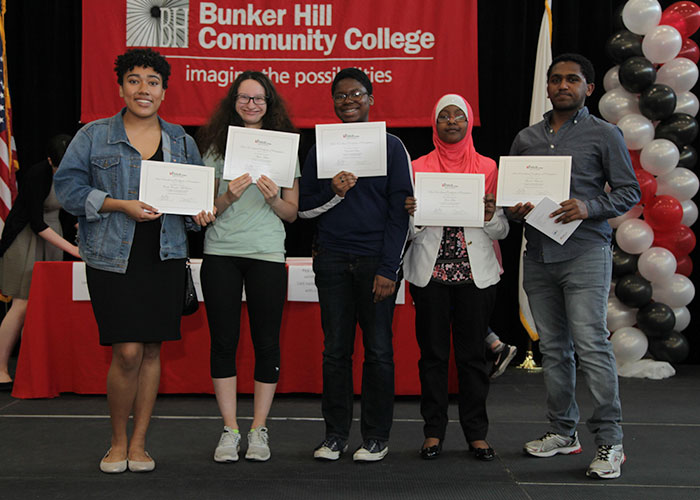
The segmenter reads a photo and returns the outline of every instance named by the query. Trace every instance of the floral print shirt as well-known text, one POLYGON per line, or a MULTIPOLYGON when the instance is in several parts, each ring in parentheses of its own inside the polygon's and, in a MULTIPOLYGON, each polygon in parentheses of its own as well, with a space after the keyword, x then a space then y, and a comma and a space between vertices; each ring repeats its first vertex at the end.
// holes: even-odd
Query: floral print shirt
POLYGON ((443 234, 437 259, 432 274, 431 281, 438 282, 444 284, 463 284, 473 282, 473 277, 467 251, 464 233, 462 227, 446 227, 443 228, 443 234))

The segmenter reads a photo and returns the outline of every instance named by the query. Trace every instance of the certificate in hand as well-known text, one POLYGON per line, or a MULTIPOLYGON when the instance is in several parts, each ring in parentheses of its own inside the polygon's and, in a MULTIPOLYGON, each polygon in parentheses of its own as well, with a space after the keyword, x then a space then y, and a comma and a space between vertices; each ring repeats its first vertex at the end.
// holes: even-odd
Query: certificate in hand
POLYGON ((484 174, 473 174, 418 172, 415 175, 415 196, 417 200, 417 207, 414 217, 414 225, 427 226, 447 226, 484 227, 484 212, 485 178, 484 174))
POLYGON ((559 203, 570 198, 571 156, 502 156, 499 163, 498 182, 496 205, 504 207, 513 206, 519 203, 529 202, 536 206, 545 196, 559 203))
POLYGON ((298 156, 299 134, 233 126, 229 126, 224 164, 223 179, 232 180, 246 173, 250 174, 254 182, 263 174, 270 178, 280 187, 289 188, 293 187, 298 156))
POLYGON ((359 177, 386 176, 387 172, 386 143, 386 127, 385 122, 358 122, 352 123, 315 125, 317 155, 317 178, 331 178, 341 171, 348 171, 359 177))
POLYGON ((204 166, 143 160, 141 164, 139 200, 144 202, 154 207, 161 213, 185 215, 195 215, 204 210, 208 212, 213 211, 215 173, 214 168, 204 166))

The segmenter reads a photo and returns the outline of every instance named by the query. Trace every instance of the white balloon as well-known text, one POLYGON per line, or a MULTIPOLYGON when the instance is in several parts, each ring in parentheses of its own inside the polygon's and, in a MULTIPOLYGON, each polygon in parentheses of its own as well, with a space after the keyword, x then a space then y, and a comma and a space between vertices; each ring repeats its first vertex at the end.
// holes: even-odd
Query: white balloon
POLYGON ((681 167, 675 167, 672 171, 657 178, 657 195, 661 195, 665 194, 670 195, 681 201, 689 200, 697 193, 700 186, 700 182, 695 173, 688 169, 681 167))
POLYGON ((690 91, 694 86, 698 79, 698 67, 694 62, 686 58, 681 57, 672 60, 663 65, 658 71, 655 83, 665 84, 669 86, 677 93, 690 91))
POLYGON ((606 92, 599 101, 599 110, 602 117, 609 122, 615 124, 619 122, 622 117, 632 114, 640 115, 638 101, 638 97, 621 87, 619 87, 606 92))
POLYGON ((655 64, 662 64, 672 60, 678 55, 682 46, 682 38, 680 34, 674 27, 666 25, 661 25, 650 30, 642 40, 642 51, 645 57, 655 64))
POLYGON ((636 323, 637 308, 632 308, 625 305, 616 297, 610 297, 608 300, 607 323, 607 329, 612 332, 627 326, 634 326, 636 323))
POLYGON ((607 71, 604 77, 603 84, 605 90, 608 91, 621 87, 619 79, 619 65, 615 65, 607 71))
POLYGON ((638 270, 642 277, 654 283, 667 279, 675 273, 677 265, 676 258, 672 252, 662 247, 651 247, 640 255, 638 262, 638 270))
POLYGON ((672 308, 678 308, 686 306, 691 302, 694 296, 695 292, 694 286, 691 280, 685 276, 680 274, 675 274, 670 278, 653 284, 652 291, 652 297, 654 301, 666 304, 672 308))
POLYGON ((623 23, 628 30, 636 34, 643 35, 647 34, 650 30, 657 26, 662 16, 662 10, 657 0, 629 0, 624 6, 622 13, 623 23))
POLYGON ((629 150, 639 150, 654 139, 655 130, 652 122, 647 118, 640 114, 627 114, 620 119, 617 124, 623 133, 625 142, 629 150))
POLYGON ((640 330, 634 327, 628 326, 619 329, 612 334, 611 341, 617 365, 621 366, 627 363, 638 361, 645 355, 648 348, 648 340, 646 335, 640 330))
POLYGON ((697 96, 690 92, 676 92, 677 100, 676 109, 675 107, 674 113, 683 113, 688 114, 695 117, 700 109, 700 103, 698 100, 697 96))
POLYGON ((653 242, 654 234, 653 230, 645 221, 638 219, 630 219, 623 222, 617 229, 615 238, 618 245, 625 252, 631 254, 640 254, 650 248, 653 242))
POLYGON ((673 329, 680 332, 684 330, 688 327, 690 323, 691 317, 690 313, 687 307, 681 307, 679 308, 673 308, 674 316, 675 314, 676 322, 673 329))
POLYGON ((618 228, 620 224, 626 220, 631 219, 637 219, 641 215, 643 211, 643 207, 639 205, 635 205, 634 207, 627 212, 617 217, 609 219, 607 220, 612 228, 618 228))
POLYGON ((654 175, 662 175, 667 173, 674 169, 678 163, 680 154, 677 146, 671 141, 667 139, 655 139, 645 145, 641 152, 640 161, 643 169, 654 175))
POLYGON ((698 208, 696 204, 691 200, 685 200, 681 202, 683 210, 683 215, 682 219, 681 224, 685 225, 689 227, 693 225, 697 221, 698 217, 698 208))

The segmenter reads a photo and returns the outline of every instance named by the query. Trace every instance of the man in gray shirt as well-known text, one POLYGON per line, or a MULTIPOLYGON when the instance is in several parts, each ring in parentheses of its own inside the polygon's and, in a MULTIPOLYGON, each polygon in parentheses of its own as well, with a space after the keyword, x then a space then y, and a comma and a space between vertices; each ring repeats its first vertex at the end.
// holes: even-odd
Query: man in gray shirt
MULTIPOLYGON (((639 202, 641 193, 621 131, 617 127, 591 115, 583 103, 594 90, 594 69, 589 60, 579 54, 563 54, 554 59, 548 71, 547 92, 554 109, 545 115, 544 120, 521 131, 512 144, 510 155, 572 156, 570 195, 550 217, 563 224, 582 219, 581 224, 563 246, 531 227, 525 226, 527 246, 523 264, 523 281, 540 339, 550 429, 541 438, 525 443, 524 452, 539 457, 582 452, 576 430, 579 419, 579 409, 575 400, 576 368, 574 356, 576 352, 593 398, 594 410, 587 422, 588 429, 595 434, 597 452, 587 471, 587 476, 601 478, 618 478, 625 458, 622 444, 621 409, 615 360, 606 326, 607 306, 612 264, 611 239, 612 231, 606 219, 622 215, 639 202), (606 181, 611 192, 605 190, 606 181)), ((510 218, 520 219, 534 207, 529 202, 508 209, 510 218)))

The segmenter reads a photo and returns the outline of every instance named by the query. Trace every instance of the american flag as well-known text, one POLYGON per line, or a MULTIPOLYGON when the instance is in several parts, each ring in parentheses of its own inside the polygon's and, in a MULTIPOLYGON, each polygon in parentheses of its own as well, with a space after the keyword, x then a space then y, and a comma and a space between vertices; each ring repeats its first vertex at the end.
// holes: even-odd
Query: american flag
POLYGON ((16 172, 19 167, 17 157, 15 142, 11 132, 11 105, 7 79, 4 17, 6 9, 5 0, 2 0, 2 6, 0 12, 0 37, 2 41, 0 49, 0 164, 0 217, 3 225, 17 194, 16 172))

